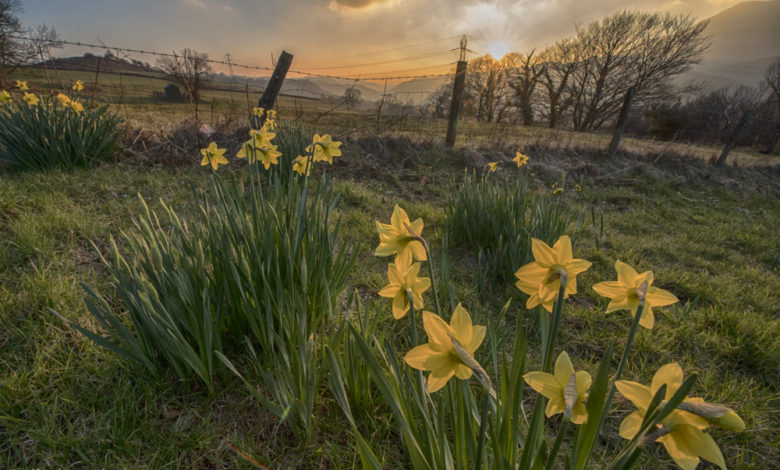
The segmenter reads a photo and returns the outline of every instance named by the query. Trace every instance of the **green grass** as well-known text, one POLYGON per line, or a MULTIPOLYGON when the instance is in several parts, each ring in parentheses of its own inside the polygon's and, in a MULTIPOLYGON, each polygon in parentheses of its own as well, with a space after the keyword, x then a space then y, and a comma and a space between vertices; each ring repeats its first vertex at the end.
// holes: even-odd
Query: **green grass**
MULTIPOLYGON (((156 209, 161 197, 184 218, 192 217, 191 186, 206 187, 208 171, 193 164, 159 169, 127 161, 86 170, 31 175, 0 170, 0 376, 0 468, 84 467, 250 468, 225 442, 272 468, 359 468, 346 422, 326 388, 316 406, 313 437, 307 445, 298 444, 291 433, 249 396, 240 380, 226 373, 219 376, 215 394, 209 395, 197 380, 178 380, 170 371, 158 380, 148 379, 136 368, 94 345, 46 312, 49 307, 87 327, 96 328, 81 299, 80 281, 106 291, 109 279, 89 241, 107 255, 109 235, 132 228, 131 217, 139 212, 138 192, 156 209)), ((655 285, 677 294, 683 306, 656 310, 656 328, 639 332, 624 377, 647 383, 660 365, 677 360, 685 372, 700 375, 693 394, 734 407, 748 424, 743 434, 712 430, 731 469, 767 468, 780 460, 777 404, 780 364, 780 332, 776 296, 780 288, 780 250, 776 233, 780 223, 778 172, 777 168, 715 168, 694 159, 651 151, 637 155, 625 153, 607 162, 588 149, 541 145, 530 136, 514 136, 508 146, 524 146, 531 157, 529 187, 535 194, 546 194, 565 172, 567 185, 561 197, 588 217, 573 238, 576 257, 592 260, 593 267, 578 278, 579 292, 567 302, 561 335, 575 366, 593 373, 610 340, 624 342, 630 325, 624 311, 604 316, 605 301, 588 288, 596 282, 614 279, 613 263, 618 259, 655 273, 655 285), (603 223, 603 231, 590 223, 590 208, 603 223)), ((348 148, 333 166, 344 237, 354 237, 364 245, 350 281, 363 298, 372 297, 385 284, 386 260, 371 256, 377 241, 373 220, 388 220, 394 203, 400 203, 413 219, 421 216, 437 262, 442 249, 446 212, 464 172, 457 156, 432 147, 404 166, 400 159, 372 163, 358 147, 348 148)), ((450 246, 444 275, 455 295, 482 325, 512 297, 508 329, 518 322, 534 325, 523 307, 525 298, 511 283, 488 282, 477 290, 475 257, 450 246)), ((388 468, 403 466, 403 453, 387 410, 378 406, 358 424, 388 468)), ((607 421, 609 442, 596 450, 596 467, 622 444, 614 431, 632 405, 618 397, 615 411, 607 421)), ((384 336, 404 345, 407 328, 385 318, 379 324, 384 336)), ((638 468, 673 469, 665 451, 655 448, 638 468)), ((531 367, 539 365, 538 340, 529 342, 531 367)), ((381 313, 390 318, 390 301, 382 301, 381 313)))

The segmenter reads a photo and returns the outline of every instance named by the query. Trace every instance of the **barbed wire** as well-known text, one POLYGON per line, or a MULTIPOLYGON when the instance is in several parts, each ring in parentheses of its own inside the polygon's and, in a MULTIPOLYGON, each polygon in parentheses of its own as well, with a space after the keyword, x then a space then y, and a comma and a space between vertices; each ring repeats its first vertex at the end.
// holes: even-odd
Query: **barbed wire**
MULTIPOLYGON (((453 75, 453 73, 424 74, 408 75, 389 75, 403 71, 390 72, 386 75, 365 76, 357 75, 346 76, 312 72, 301 70, 289 70, 288 73, 305 76, 352 81, 376 81, 442 77, 453 75)), ((141 49, 120 47, 103 44, 96 44, 77 41, 58 40, 49 42, 46 44, 60 44, 104 50, 172 58, 180 58, 180 54, 141 49)), ((251 70, 257 70, 273 72, 273 67, 240 63, 224 60, 206 58, 204 62, 232 67, 236 67, 251 70)), ((33 41, 36 39, 28 36, 10 34, 5 36, 12 39, 33 41)), ((453 65, 455 62, 426 67, 426 69, 453 65)))

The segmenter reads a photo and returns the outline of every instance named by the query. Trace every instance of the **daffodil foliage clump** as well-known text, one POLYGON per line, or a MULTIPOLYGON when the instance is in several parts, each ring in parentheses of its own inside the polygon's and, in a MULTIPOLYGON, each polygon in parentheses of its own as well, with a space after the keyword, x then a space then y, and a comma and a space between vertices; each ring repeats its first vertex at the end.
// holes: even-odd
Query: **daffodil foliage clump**
POLYGON ((604 314, 627 310, 633 320, 624 346, 609 345, 595 374, 576 368, 559 335, 566 299, 586 288, 577 278, 591 267, 591 262, 576 257, 571 239, 563 234, 551 245, 526 233, 532 257, 529 262, 515 268, 516 287, 527 296, 523 310, 537 317, 541 349, 537 370, 527 371, 527 334, 523 327, 506 328, 509 301, 496 318, 475 319, 464 305, 450 296, 448 308, 442 308, 431 251, 423 235, 423 219, 412 220, 402 208, 396 205, 388 223, 376 222, 380 242, 374 254, 393 257, 388 269, 388 283, 378 294, 391 300, 392 317, 399 322, 409 322, 411 335, 409 348, 398 352, 389 342, 380 343, 365 325, 373 324, 365 319, 353 328, 341 355, 330 351, 331 387, 351 426, 363 468, 381 469, 383 464, 358 423, 364 420, 366 398, 354 392, 365 381, 354 370, 363 368, 392 414, 411 469, 587 469, 606 421, 613 418, 613 400, 618 393, 636 408, 620 422, 618 433, 624 444, 618 453, 604 457, 605 468, 617 470, 637 467, 644 450, 661 446, 681 469, 694 470, 704 460, 725 470, 725 459, 709 431, 715 426, 739 432, 746 426, 734 409, 691 396, 696 378, 695 373, 685 377, 679 363, 670 362, 659 369, 648 386, 622 376, 637 334, 651 334, 654 323, 653 310, 679 302, 674 294, 653 286, 654 274, 650 271, 639 273, 626 263, 615 260, 616 280, 606 280, 590 287, 598 294, 611 300, 604 314), (617 370, 611 370, 612 357, 621 348, 617 370))
POLYGON ((530 193, 527 182, 526 164, 528 157, 518 153, 514 163, 506 170, 489 171, 479 178, 473 174, 466 174, 461 186, 447 210, 446 228, 451 241, 472 251, 479 260, 483 271, 481 280, 509 280, 517 267, 527 262, 531 255, 530 238, 537 238, 552 243, 568 229, 572 221, 572 213, 559 196, 537 196, 530 193))
POLYGON ((56 168, 89 167, 113 157, 117 150, 122 131, 119 118, 109 110, 107 105, 102 106, 84 105, 79 96, 85 86, 78 80, 68 92, 49 96, 40 96, 30 92, 27 82, 17 81, 17 91, 0 90, 0 161, 17 168, 30 170, 56 168))
POLYGON ((268 184, 268 169, 278 164, 281 154, 277 149, 274 119, 267 119, 263 128, 253 130, 236 157, 247 161, 248 183, 216 171, 228 162, 225 150, 212 143, 201 151, 201 164, 211 172, 208 190, 195 191, 194 198, 198 208, 195 218, 185 222, 175 209, 162 202, 160 211, 151 210, 142 199, 143 211, 135 219, 135 230, 122 235, 121 244, 111 240, 110 256, 104 259, 114 289, 106 296, 87 285, 85 303, 102 330, 91 331, 71 322, 72 326, 99 344, 144 368, 153 377, 172 370, 179 378, 198 378, 211 393, 219 387, 219 371, 232 371, 244 378, 247 357, 258 371, 245 380, 252 390, 257 388, 253 380, 259 377, 264 391, 260 397, 263 405, 292 424, 293 430, 305 435, 311 431, 311 417, 321 375, 318 364, 324 329, 337 317, 337 298, 346 288, 346 278, 354 263, 356 251, 339 239, 338 222, 333 216, 335 198, 327 177, 311 182, 309 174, 314 163, 336 157, 339 143, 330 141, 323 148, 318 135, 307 149, 300 147, 302 168, 294 169, 288 185, 274 179, 268 184))

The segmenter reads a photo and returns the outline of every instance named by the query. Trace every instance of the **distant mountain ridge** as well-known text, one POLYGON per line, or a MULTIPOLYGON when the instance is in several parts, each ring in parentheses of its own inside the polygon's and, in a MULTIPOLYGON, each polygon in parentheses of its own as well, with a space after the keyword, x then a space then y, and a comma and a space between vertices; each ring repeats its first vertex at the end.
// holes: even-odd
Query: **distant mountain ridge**
POLYGON ((705 32, 710 36, 712 44, 703 61, 678 77, 677 82, 681 83, 692 80, 703 82, 709 90, 731 85, 756 85, 763 80, 764 74, 769 65, 780 56, 780 1, 752 1, 738 4, 711 17, 705 32))

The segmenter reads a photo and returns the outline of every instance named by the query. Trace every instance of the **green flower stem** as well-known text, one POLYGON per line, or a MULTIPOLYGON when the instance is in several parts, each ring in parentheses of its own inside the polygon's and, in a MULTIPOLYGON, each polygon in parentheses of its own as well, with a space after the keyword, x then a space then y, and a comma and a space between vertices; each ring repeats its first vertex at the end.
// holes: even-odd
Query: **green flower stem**
POLYGON ((552 369, 555 340, 557 336, 562 316, 562 309, 567 281, 567 277, 565 273, 561 273, 559 291, 553 307, 552 318, 552 323, 549 330, 546 346, 543 358, 543 371, 549 373, 552 369))
MULTIPOLYGON (((438 315, 443 318, 439 300, 434 268, 431 254, 429 246, 423 237, 413 233, 413 237, 420 242, 423 246, 425 250, 429 268, 429 272, 431 277, 432 292, 434 296, 436 310, 438 315)), ((411 233, 411 229, 407 228, 411 233)))
POLYGON ((570 421, 569 419, 564 417, 561 423, 555 440, 546 464, 545 466, 545 470, 553 470, 557 454, 559 450, 564 436, 568 428, 570 421))
MULTIPOLYGON (((624 350, 612 384, 610 390, 604 403, 598 429, 600 431, 602 428, 612 401, 616 391, 615 383, 621 379, 624 368, 636 334, 638 330, 645 304, 645 296, 642 295, 630 330, 625 349, 624 350)), ((593 447, 591 447, 591 452, 592 454, 593 447)))
POLYGON ((419 344, 418 339, 415 318, 415 311, 413 295, 410 289, 407 289, 406 292, 409 299, 410 305, 410 315, 412 338, 413 347, 415 347, 419 344))

